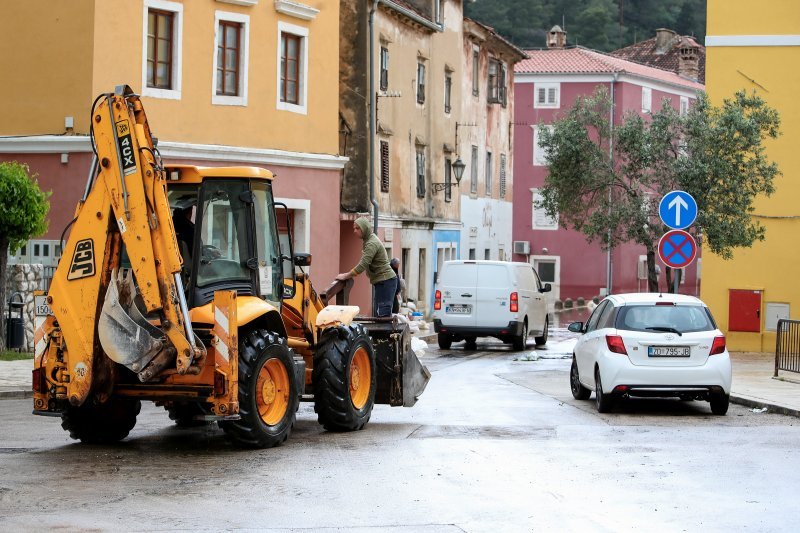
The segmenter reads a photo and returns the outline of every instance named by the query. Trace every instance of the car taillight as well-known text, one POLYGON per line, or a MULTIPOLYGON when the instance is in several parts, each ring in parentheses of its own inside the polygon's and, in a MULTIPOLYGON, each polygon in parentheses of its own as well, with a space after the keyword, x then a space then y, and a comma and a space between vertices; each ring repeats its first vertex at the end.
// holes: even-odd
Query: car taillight
POLYGON ((718 336, 714 338, 709 355, 721 354, 725 351, 726 347, 726 340, 724 336, 718 336))
POLYGON ((513 312, 518 312, 519 308, 518 301, 518 293, 513 291, 510 295, 510 311, 513 312))
POLYGON ((441 291, 436 289, 435 294, 434 310, 441 310, 441 291))
POLYGON ((618 335, 606 335, 606 340, 608 348, 611 352, 620 354, 627 355, 627 353, 622 337, 618 335))

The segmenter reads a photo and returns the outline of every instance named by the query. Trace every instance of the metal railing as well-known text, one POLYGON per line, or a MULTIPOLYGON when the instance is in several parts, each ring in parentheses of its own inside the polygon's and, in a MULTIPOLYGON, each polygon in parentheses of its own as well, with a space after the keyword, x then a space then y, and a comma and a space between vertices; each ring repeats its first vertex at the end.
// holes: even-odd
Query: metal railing
POLYGON ((796 320, 779 319, 777 327, 775 367, 774 376, 777 377, 779 370, 795 372, 800 373, 800 321, 796 320))

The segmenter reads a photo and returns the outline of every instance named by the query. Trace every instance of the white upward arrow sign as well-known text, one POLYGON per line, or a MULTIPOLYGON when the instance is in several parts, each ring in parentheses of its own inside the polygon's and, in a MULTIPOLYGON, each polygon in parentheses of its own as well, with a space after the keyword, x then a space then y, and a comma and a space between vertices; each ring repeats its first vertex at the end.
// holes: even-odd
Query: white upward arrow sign
POLYGON ((668 209, 672 209, 675 208, 675 226, 681 226, 681 209, 688 209, 688 205, 682 197, 678 195, 668 204, 668 209))

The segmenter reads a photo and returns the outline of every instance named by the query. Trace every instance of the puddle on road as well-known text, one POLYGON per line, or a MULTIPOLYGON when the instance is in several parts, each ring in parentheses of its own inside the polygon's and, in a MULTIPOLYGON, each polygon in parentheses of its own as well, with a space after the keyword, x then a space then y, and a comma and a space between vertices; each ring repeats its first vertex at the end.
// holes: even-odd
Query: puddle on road
POLYGON ((555 428, 549 427, 514 426, 473 426, 451 425, 423 425, 412 433, 408 438, 428 439, 432 438, 453 439, 485 439, 489 438, 506 439, 550 439, 556 436, 555 428))

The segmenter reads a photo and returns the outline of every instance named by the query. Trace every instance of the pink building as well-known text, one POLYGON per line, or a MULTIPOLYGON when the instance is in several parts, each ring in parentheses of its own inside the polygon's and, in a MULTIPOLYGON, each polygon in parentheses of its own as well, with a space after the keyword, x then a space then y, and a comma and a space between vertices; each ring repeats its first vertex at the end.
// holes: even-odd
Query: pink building
MULTIPOLYGON (((704 86, 677 74, 579 47, 565 48, 565 32, 556 26, 549 34, 547 49, 526 51, 529 57, 515 65, 514 175, 513 220, 514 260, 532 262, 543 281, 553 284, 552 301, 605 294, 610 289, 611 293, 646 291, 645 247, 633 243, 615 248, 611 254, 602 249, 599 243, 588 243, 582 233, 561 228, 541 210, 532 207, 547 176, 546 160, 537 140, 539 124, 551 124, 565 114, 579 96, 592 94, 599 85, 606 85, 614 102, 613 120, 618 123, 627 112, 634 111, 644 116, 659 109, 664 99, 669 99, 675 109, 685 111, 704 86)), ((700 264, 699 258, 684 271, 680 292, 694 295, 699 294, 700 264)), ((663 274, 659 280, 665 284, 663 274)))

